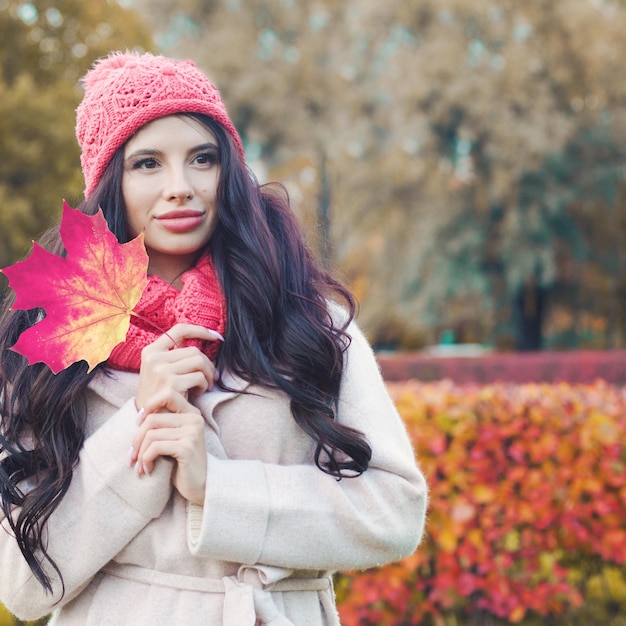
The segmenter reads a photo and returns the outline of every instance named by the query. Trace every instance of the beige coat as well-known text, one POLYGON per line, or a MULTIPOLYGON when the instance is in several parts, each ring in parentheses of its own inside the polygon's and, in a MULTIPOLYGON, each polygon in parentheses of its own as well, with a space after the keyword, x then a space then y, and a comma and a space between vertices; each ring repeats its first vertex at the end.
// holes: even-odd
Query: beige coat
MULTIPOLYGON (((13 538, 0 531, 0 602, 21 619, 36 619, 53 611, 52 625, 61 626, 175 626, 257 626, 329 626, 338 624, 331 578, 332 571, 369 567, 396 560, 414 551, 423 533, 427 492, 403 424, 386 391, 370 347, 354 323, 340 398, 337 420, 364 432, 374 451, 369 469, 361 477, 336 480, 313 465, 314 444, 292 418, 286 396, 273 390, 247 387, 248 394, 212 390, 196 401, 205 418, 208 461, 205 507, 188 504, 171 485, 172 462, 160 458, 152 475, 139 477, 126 465, 129 446, 137 427, 134 397, 138 375, 118 372, 109 377, 100 374, 90 385, 88 435, 68 493, 48 523, 48 550, 63 574, 66 595, 60 600, 60 584, 52 571, 55 595, 47 595, 32 575, 13 538)), ((226 382, 241 391, 247 384, 227 376, 226 382)))

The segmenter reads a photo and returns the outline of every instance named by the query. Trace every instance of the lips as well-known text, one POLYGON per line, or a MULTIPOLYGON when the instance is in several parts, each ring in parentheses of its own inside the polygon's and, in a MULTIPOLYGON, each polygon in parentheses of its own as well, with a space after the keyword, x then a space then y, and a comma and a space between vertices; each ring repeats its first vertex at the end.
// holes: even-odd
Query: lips
POLYGON ((156 220, 162 227, 171 232, 178 233, 190 231, 198 227, 203 221, 206 215, 202 211, 191 209, 180 209, 167 212, 157 217, 156 220))

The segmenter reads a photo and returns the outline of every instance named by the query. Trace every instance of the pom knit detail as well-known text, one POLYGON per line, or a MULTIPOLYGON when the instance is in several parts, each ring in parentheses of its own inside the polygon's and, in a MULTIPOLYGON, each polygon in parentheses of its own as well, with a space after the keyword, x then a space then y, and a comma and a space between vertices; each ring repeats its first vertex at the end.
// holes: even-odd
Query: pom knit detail
MULTIPOLYGON (((107 362, 113 368, 126 371, 138 372, 141 364, 141 352, 143 348, 157 339, 177 323, 193 323, 218 332, 223 335, 226 327, 226 305, 225 298, 210 258, 205 255, 195 267, 182 275, 183 288, 179 291, 155 275, 151 276, 138 304, 134 310, 141 318, 133 316, 125 341, 114 348, 107 362)), ((217 341, 188 340, 185 345, 199 347, 213 362, 217 356, 221 343, 217 341)))
POLYGON ((76 135, 82 151, 81 163, 85 181, 85 197, 89 196, 94 190, 113 155, 126 141, 144 125, 152 120, 172 114, 187 113, 199 113, 207 115, 221 124, 230 134, 241 157, 245 160, 244 152, 240 137, 230 119, 217 88, 191 61, 179 61, 150 54, 122 53, 118 52, 98 61, 83 79, 85 90, 84 98, 77 109, 76 135))

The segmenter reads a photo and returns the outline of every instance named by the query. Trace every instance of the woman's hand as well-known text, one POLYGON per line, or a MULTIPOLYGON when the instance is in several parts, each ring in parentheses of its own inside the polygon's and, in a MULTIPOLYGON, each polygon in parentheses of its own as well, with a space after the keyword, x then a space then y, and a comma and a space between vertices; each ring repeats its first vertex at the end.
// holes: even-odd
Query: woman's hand
POLYGON ((203 504, 206 475, 206 455, 204 435, 204 420, 198 409, 188 401, 190 392, 199 394, 211 388, 218 377, 214 364, 197 347, 178 347, 185 339, 220 340, 219 334, 200 326, 189 324, 177 324, 167 333, 143 349, 136 400, 141 423, 132 444, 129 460, 139 474, 152 472, 155 460, 160 456, 170 457, 176 461, 173 483, 182 496, 197 504, 203 504))
POLYGON ((199 410, 195 407, 180 393, 170 389, 153 396, 140 415, 141 423, 132 443, 129 461, 139 475, 151 473, 156 459, 161 456, 170 457, 176 462, 173 479, 173 484, 182 496, 191 502, 202 505, 204 501, 206 474, 206 452, 204 434, 204 420, 199 410))
POLYGON ((212 341, 220 340, 219 334, 200 326, 189 324, 177 324, 171 328, 169 332, 144 348, 142 352, 136 403, 138 409, 145 408, 151 398, 165 390, 178 392, 186 396, 191 389, 199 394, 211 388, 217 378, 215 366, 197 347, 175 347, 183 344, 185 339, 196 339, 212 341))

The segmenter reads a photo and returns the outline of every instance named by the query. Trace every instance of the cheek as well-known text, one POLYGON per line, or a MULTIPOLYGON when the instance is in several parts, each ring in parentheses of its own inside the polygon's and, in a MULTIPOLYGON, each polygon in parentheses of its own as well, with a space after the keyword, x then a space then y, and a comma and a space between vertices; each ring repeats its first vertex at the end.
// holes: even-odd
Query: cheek
POLYGON ((145 225, 145 215, 142 209, 147 203, 145 187, 133 181, 125 180, 122 185, 122 193, 126 209, 126 222, 129 233, 135 236, 144 231, 145 225))
POLYGON ((208 179, 204 179, 204 180, 201 186, 203 196, 209 199, 213 202, 215 202, 217 197, 217 190, 219 182, 219 172, 214 172, 212 176, 208 179))
POLYGON ((215 187, 208 186, 203 188, 199 193, 202 198, 205 205, 214 209, 217 203, 217 196, 215 187))

